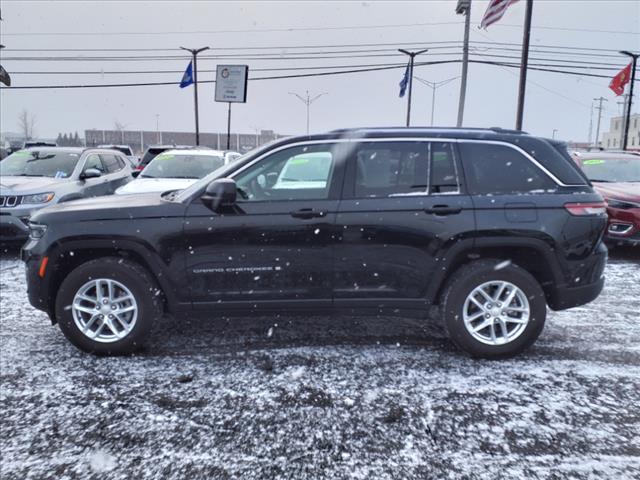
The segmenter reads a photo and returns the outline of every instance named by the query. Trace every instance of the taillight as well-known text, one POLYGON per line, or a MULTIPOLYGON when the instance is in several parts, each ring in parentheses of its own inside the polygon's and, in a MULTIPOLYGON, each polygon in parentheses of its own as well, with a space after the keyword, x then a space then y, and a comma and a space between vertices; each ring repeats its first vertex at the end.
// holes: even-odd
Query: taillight
POLYGON ((135 167, 135 170, 138 171, 142 171, 144 168, 144 166, 139 165, 135 167))
POLYGON ((589 203, 568 203, 564 205, 564 206, 571 215, 578 216, 586 216, 601 215, 606 213, 606 204, 603 202, 591 202, 589 203))

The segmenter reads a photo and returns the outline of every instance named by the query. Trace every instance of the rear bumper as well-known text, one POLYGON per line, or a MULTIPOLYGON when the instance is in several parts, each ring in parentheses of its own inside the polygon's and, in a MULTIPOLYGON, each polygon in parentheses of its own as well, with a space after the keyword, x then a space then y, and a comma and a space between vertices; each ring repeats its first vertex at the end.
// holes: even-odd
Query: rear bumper
MULTIPOLYGON (((583 281, 580 285, 574 286, 563 285, 555 287, 547 296, 547 301, 550 308, 554 310, 564 310, 586 304, 596 299, 602 291, 605 282, 604 271, 607 262, 608 254, 606 247, 601 243, 595 252, 590 256, 588 261, 582 261, 583 268, 581 272, 583 281)), ((576 281, 581 279, 576 277, 576 281)))

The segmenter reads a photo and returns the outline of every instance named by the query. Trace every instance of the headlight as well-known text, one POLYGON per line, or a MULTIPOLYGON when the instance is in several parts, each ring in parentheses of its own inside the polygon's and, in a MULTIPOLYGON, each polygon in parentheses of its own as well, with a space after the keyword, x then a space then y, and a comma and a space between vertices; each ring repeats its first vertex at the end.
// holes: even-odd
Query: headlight
POLYGON ((640 203, 613 199, 605 198, 605 200, 609 207, 613 208, 626 210, 634 208, 640 208, 640 203))
POLYGON ((43 237, 46 232, 48 226, 41 224, 30 223, 29 226, 29 237, 33 239, 39 239, 43 237))
POLYGON ((50 201, 54 198, 54 192, 49 192, 47 193, 43 193, 31 195, 27 195, 22 198, 22 204, 37 204, 46 203, 50 201))

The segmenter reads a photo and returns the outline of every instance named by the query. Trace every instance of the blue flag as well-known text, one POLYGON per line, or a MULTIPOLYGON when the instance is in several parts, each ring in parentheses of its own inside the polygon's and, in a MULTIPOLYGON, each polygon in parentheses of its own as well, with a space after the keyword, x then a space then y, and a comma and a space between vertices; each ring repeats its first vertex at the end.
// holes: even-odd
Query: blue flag
POLYGON ((194 83, 193 80, 193 69, 192 62, 190 62, 181 80, 180 84, 180 88, 184 88, 194 83))
POLYGON ((410 63, 408 63, 403 77, 399 84, 400 88, 399 97, 402 98, 405 94, 407 86, 409 81, 409 77, 410 63))

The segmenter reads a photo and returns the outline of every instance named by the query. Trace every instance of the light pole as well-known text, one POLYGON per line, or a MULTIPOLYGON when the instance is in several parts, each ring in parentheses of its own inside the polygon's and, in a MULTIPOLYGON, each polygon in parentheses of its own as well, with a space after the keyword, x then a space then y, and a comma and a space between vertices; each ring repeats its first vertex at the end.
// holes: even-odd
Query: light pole
POLYGON ((640 57, 640 54, 635 54, 631 52, 627 51, 620 51, 621 54, 628 56, 632 58, 632 70, 630 82, 630 86, 629 95, 626 107, 625 121, 625 125, 622 150, 627 150, 628 138, 629 126, 630 122, 631 108, 633 100, 633 95, 637 61, 638 57, 640 57))
POLYGON ((432 82, 418 77, 414 77, 415 79, 428 86, 432 89, 432 98, 431 121, 431 126, 435 125, 434 124, 435 99, 436 90, 440 87, 445 85, 461 77, 454 77, 438 82, 432 82))
POLYGON ((207 46, 197 49, 192 49, 186 48, 181 46, 180 49, 190 52, 193 58, 193 72, 194 94, 195 118, 195 133, 196 145, 199 145, 199 121, 198 110, 197 71, 197 55, 202 52, 211 48, 207 46))
POLYGON ((159 143, 161 143, 159 131, 159 119, 160 115, 158 114, 156 114, 156 137, 157 137, 156 141, 159 143))
POLYGON ((419 51, 413 52, 402 49, 398 49, 398 51, 404 54, 409 56, 408 88, 407 111, 407 115, 406 126, 409 127, 410 125, 411 103, 412 93, 412 81, 414 64, 414 60, 415 56, 419 55, 428 51, 428 49, 424 49, 419 51))
POLYGON ((556 134, 558 131, 558 129, 553 129, 552 134, 552 139, 555 139, 556 138, 556 134))
POLYGON ((312 98, 310 96, 308 90, 306 92, 306 97, 302 97, 302 96, 294 92, 287 92, 291 95, 293 95, 303 102, 306 106, 306 134, 309 135, 310 115, 310 105, 322 96, 329 94, 326 92, 321 93, 312 98))

